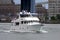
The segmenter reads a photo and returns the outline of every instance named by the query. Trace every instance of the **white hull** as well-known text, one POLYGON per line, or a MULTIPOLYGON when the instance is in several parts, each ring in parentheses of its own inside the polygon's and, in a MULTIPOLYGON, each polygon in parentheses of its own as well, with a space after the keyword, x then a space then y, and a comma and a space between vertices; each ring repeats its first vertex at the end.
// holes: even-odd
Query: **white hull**
POLYGON ((41 25, 21 25, 19 26, 12 26, 10 30, 10 31, 15 32, 31 32, 36 31, 40 31, 41 25))

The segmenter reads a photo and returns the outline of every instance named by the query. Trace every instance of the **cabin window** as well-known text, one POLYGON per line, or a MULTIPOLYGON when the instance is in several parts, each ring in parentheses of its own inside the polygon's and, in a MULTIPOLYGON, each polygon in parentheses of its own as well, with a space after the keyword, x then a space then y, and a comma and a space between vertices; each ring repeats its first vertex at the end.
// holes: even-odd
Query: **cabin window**
POLYGON ((26 21, 24 21, 24 24, 26 24, 26 21))
POLYGON ((23 24, 23 21, 21 21, 21 24, 23 24))
POLYGON ((27 24, 28 22, 29 21, 24 21, 24 24, 27 24))
POLYGON ((19 22, 16 22, 16 25, 19 25, 19 22))
POLYGON ((20 14, 20 17, 29 17, 31 15, 24 14, 20 14))
POLYGON ((27 21, 21 21, 21 24, 27 24, 29 22, 27 21))
POLYGON ((26 24, 36 22, 40 22, 38 21, 21 21, 21 24, 26 24))

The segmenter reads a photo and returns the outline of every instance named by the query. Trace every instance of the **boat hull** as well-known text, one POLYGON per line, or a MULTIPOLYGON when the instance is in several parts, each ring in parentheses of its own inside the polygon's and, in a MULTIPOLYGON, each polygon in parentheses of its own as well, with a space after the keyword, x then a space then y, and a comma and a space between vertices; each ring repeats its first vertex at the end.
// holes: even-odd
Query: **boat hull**
POLYGON ((41 25, 39 24, 37 25, 23 25, 15 26, 11 26, 11 27, 10 31, 17 32, 29 32, 40 31, 41 27, 41 25))

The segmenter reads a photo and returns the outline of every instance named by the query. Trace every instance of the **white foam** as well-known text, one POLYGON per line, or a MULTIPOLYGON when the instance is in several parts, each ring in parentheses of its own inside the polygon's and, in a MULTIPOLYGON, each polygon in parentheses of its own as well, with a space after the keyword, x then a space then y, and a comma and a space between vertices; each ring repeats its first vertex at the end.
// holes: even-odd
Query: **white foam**
POLYGON ((48 31, 42 30, 39 31, 42 33, 48 33, 48 31))
POLYGON ((0 30, 0 32, 9 32, 11 31, 5 30, 0 30))
POLYGON ((6 32, 11 32, 9 31, 3 31, 6 32))

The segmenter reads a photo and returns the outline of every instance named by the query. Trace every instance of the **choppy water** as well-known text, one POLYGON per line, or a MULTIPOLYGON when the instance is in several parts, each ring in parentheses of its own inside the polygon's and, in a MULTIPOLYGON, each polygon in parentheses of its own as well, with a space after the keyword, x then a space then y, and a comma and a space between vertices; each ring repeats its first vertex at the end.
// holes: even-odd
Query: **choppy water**
MULTIPOLYGON (((60 24, 45 24, 44 28, 43 29, 48 31, 48 33, 18 33, 8 32, 10 33, 6 32, 2 32, 0 31, 0 40, 60 40, 60 24)), ((9 24, 4 23, 3 26, 1 22, 0 25, 0 30, 8 30, 10 29, 8 27, 12 26, 10 25, 12 24, 7 23, 9 24), (5 27, 8 28, 8 29, 5 29, 5 27)))

